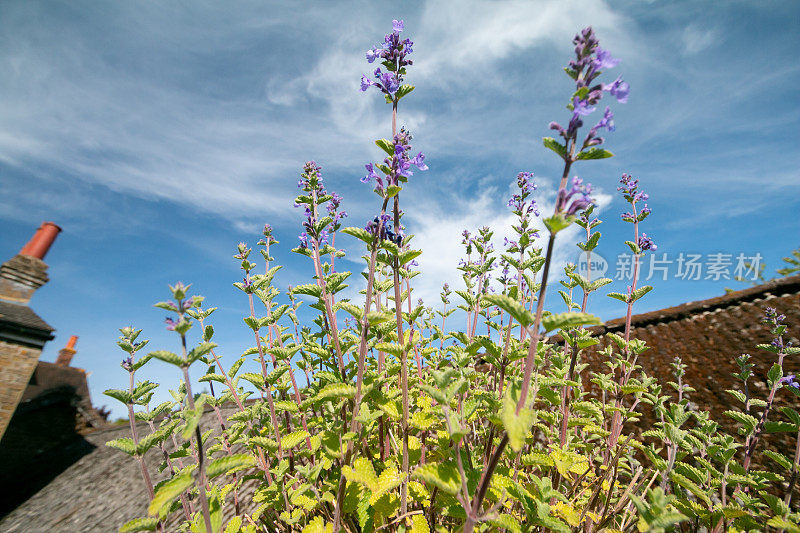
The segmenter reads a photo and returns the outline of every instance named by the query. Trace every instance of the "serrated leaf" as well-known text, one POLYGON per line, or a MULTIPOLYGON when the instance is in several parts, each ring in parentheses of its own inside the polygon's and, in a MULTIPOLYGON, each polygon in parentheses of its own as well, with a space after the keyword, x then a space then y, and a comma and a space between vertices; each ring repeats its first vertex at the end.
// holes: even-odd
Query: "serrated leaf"
POLYGON ((461 484, 461 478, 457 469, 454 465, 447 463, 429 463, 418 468, 413 472, 412 477, 433 485, 437 487, 441 490, 449 494, 454 495, 460 490, 461 484))
POLYGON ((778 421, 767 421, 764 425, 764 429, 767 433, 790 432, 797 432, 798 428, 797 425, 788 422, 778 421))
POLYGON ((373 244, 375 237, 370 233, 363 228, 355 227, 348 227, 340 230, 340 232, 350 235, 357 238, 365 243, 370 246, 373 244))
POLYGON ((152 516, 159 514, 164 507, 170 503, 182 493, 192 486, 193 480, 190 472, 184 472, 175 476, 159 487, 150 503, 148 507, 148 514, 152 516))
POLYGON ((221 457, 212 461, 207 467, 206 472, 209 479, 213 478, 219 475, 223 474, 232 470, 255 466, 254 458, 248 454, 233 454, 235 455, 221 457))
POLYGON ((167 363, 180 367, 184 366, 186 363, 183 358, 172 352, 163 350, 159 350, 147 354, 153 358, 158 359, 167 363))
POLYGON ((311 435, 307 431, 303 430, 299 430, 284 436, 281 439, 281 448, 285 450, 291 449, 293 448, 305 440, 305 439, 311 435))
POLYGON ((322 388, 317 394, 314 401, 318 401, 343 398, 351 398, 355 396, 356 390, 354 386, 341 383, 331 383, 322 388))
POLYGON ((534 412, 527 408, 521 409, 519 414, 516 413, 519 392, 518 387, 509 386, 506 390, 504 397, 501 415, 503 426, 508 436, 509 444, 514 451, 519 452, 522 448, 531 430, 534 418, 534 412))
POLYGON ((217 344, 212 342, 203 342, 191 350, 187 356, 187 360, 188 364, 191 364, 207 354, 217 346, 217 344))
POLYGON ((543 145, 557 154, 562 158, 566 158, 566 147, 558 142, 556 139, 549 137, 543 137, 543 145))
POLYGON ((322 289, 316 284, 303 284, 292 288, 292 294, 301 294, 308 295, 314 297, 320 298, 322 293, 322 289))
POLYGON ((490 294, 483 297, 483 300, 489 304, 496 306, 508 313, 519 323, 524 327, 531 325, 534 321, 533 315, 519 302, 505 295, 499 294, 490 294))
POLYGON ((383 150, 390 156, 394 156, 394 147, 393 143, 386 139, 379 139, 375 141, 375 144, 383 150))
POLYGON ((127 391, 116 389, 110 389, 103 392, 103 394, 118 400, 122 403, 126 405, 131 402, 131 394, 127 391))
POLYGON ((122 438, 116 439, 106 442, 106 446, 118 449, 124 452, 129 455, 134 456, 137 452, 137 448, 132 439, 126 437, 122 438))
POLYGON ((400 485, 406 476, 395 467, 390 467, 381 472, 376 481, 372 493, 369 498, 370 505, 374 505, 382 496, 400 485))
POLYGON ((630 298, 630 302, 635 302, 653 289, 653 287, 648 285, 649 286, 644 286, 639 288, 632 292, 630 298))
POLYGON ((138 518, 125 523, 119 530, 119 533, 134 533, 142 531, 155 531, 158 523, 158 518, 150 517, 145 518, 138 518))
POLYGON ((601 148, 593 147, 588 150, 584 150, 577 155, 576 160, 588 160, 601 159, 613 157, 613 153, 607 150, 601 148))
POLYGON ((566 313, 552 314, 542 318, 542 325, 547 332, 568 327, 574 327, 586 325, 601 325, 602 321, 597 317, 588 313, 579 313, 566 313))

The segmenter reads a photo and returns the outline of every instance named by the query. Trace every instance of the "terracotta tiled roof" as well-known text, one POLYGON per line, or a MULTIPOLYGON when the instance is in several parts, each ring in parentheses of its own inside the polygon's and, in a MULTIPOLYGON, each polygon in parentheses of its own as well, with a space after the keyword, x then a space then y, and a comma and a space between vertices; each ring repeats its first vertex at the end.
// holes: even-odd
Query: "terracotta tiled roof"
MULTIPOLYGON (((731 307, 753 302, 767 298, 771 295, 791 294, 800 295, 800 275, 767 281, 764 284, 737 291, 731 292, 721 296, 699 301, 691 302, 651 312, 634 315, 632 321, 632 327, 643 327, 661 322, 669 322, 683 319, 695 315, 712 312, 731 307)), ((625 317, 607 321, 605 325, 592 328, 596 331, 613 332, 624 329, 625 323, 625 317)))
MULTIPOLYGON (((130 426, 126 423, 90 433, 80 445, 93 448, 28 500, 0 520, 0 531, 7 533, 105 533, 116 530, 125 522, 146 515, 148 500, 137 461, 118 450, 105 446, 106 441, 130 436, 130 426)), ((152 448, 144 457, 154 483, 166 478, 166 472, 158 472, 158 466, 163 459, 158 448, 152 448)), ((241 493, 244 507, 252 510, 256 506, 252 502, 252 494, 256 481, 250 480, 244 484, 241 493)), ((200 421, 201 428, 218 428, 215 412, 207 410, 200 421)), ((176 523, 181 513, 175 513, 166 531, 176 531, 176 523)), ((150 431, 145 423, 138 423, 138 434, 143 435, 150 431)), ((233 506, 226 506, 225 520, 229 519, 233 506)), ((222 408, 223 416, 228 416, 233 411, 222 408)))

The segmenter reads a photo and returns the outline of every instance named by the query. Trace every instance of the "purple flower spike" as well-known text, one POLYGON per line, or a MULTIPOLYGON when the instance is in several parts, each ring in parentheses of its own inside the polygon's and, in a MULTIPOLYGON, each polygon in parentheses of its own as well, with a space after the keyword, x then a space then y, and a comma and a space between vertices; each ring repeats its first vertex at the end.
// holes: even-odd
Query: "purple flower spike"
POLYGON ((388 97, 393 97, 403 82, 406 67, 412 65, 413 61, 406 57, 412 53, 413 43, 410 39, 401 39, 399 35, 404 29, 404 24, 402 20, 393 20, 393 32, 385 35, 383 44, 366 52, 366 59, 370 64, 378 60, 384 66, 387 62, 393 66, 384 73, 380 67, 373 72, 374 81, 364 76, 361 81, 361 90, 366 91, 368 87, 375 86, 388 97))

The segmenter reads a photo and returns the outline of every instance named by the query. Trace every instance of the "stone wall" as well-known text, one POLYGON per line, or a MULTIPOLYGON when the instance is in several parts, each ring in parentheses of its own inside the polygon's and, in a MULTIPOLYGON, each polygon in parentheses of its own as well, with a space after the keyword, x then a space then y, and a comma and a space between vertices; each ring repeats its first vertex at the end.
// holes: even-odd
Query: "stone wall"
POLYGON ((0 390, 0 437, 4 433, 13 414, 20 400, 41 355, 41 350, 36 348, 13 344, 0 340, 0 382, 2 386, 0 390))

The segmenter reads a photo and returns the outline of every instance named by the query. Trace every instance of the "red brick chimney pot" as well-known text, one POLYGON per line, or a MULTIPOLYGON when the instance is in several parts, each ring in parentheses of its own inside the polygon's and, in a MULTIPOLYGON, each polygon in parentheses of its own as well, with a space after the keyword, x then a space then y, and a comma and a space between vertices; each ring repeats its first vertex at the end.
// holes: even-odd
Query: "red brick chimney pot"
POLYGON ((63 230, 53 222, 43 222, 29 242, 20 250, 20 254, 37 258, 43 260, 50 247, 59 233, 63 230))

